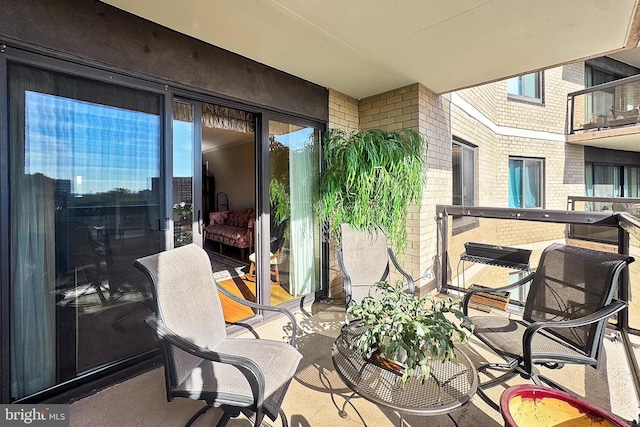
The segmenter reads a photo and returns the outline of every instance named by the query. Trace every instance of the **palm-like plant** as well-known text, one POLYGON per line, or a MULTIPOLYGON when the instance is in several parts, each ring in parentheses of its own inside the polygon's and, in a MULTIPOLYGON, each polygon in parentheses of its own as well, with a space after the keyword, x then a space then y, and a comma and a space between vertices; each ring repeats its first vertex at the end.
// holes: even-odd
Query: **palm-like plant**
POLYGON ((325 135, 323 141, 323 156, 325 168, 320 177, 319 192, 320 196, 316 208, 320 220, 327 222, 333 236, 338 236, 340 224, 347 223, 357 229, 372 231, 381 227, 400 251, 406 246, 406 222, 410 203, 420 204, 422 188, 424 183, 423 156, 426 156, 427 140, 419 133, 412 130, 404 130, 396 132, 387 132, 380 130, 349 132, 339 129, 331 129, 325 135))

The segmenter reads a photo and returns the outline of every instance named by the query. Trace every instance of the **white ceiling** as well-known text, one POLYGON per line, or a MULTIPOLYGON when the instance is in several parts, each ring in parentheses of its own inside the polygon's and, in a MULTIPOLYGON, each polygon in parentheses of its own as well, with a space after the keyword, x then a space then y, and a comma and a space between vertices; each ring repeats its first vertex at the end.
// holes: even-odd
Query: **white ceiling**
POLYGON ((157 23, 323 86, 335 89, 358 99, 416 82, 422 83, 436 93, 443 93, 565 63, 605 54, 637 44, 633 21, 638 0, 347 0, 304 1, 300 0, 102 0, 107 3, 157 23))

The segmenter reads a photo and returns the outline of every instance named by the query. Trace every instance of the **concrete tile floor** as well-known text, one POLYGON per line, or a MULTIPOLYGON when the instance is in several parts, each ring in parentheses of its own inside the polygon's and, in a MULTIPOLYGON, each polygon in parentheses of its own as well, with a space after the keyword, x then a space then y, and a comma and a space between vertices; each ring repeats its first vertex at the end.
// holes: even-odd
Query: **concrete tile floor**
MULTIPOLYGON (((350 392, 335 373, 330 356, 331 346, 344 320, 344 306, 316 303, 312 307, 295 313, 299 325, 298 346, 304 357, 282 407, 291 427, 341 427, 358 426, 381 427, 400 425, 400 416, 393 411, 379 407, 361 398, 354 398, 347 408, 348 417, 342 419, 337 412, 350 392)), ((166 402, 162 367, 158 368, 71 404, 70 412, 71 426, 184 426, 194 412, 204 405, 200 402, 177 398, 171 403, 166 402)), ((563 369, 548 374, 592 403, 629 420, 638 418, 638 402, 634 392, 622 343, 605 340, 606 357, 601 370, 566 365, 563 369)), ((489 407, 479 396, 475 396, 469 404, 451 414, 459 426, 490 427, 503 425, 501 415, 489 407)), ((262 338, 286 340, 290 333, 290 326, 282 318, 256 329, 257 334, 262 338)), ((427 417, 405 416, 405 426, 454 426, 453 421, 446 416, 427 417)), ((477 365, 488 361, 500 361, 479 342, 473 339, 465 351, 477 365)), ((194 424, 195 427, 215 425, 219 415, 218 410, 211 410, 194 424)), ((229 427, 247 427, 251 425, 245 418, 230 421, 229 427)), ((497 401, 504 388, 497 387, 489 393, 497 401)), ((510 381, 509 385, 527 382, 518 378, 510 381)), ((281 426, 280 419, 271 424, 281 426)))

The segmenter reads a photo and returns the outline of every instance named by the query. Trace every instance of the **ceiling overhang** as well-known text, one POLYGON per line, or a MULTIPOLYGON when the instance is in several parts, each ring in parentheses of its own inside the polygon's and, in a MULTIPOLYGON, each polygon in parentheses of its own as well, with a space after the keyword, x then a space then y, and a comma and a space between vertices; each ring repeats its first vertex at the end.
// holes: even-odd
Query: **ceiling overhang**
POLYGON ((321 2, 294 0, 258 0, 234 2, 221 0, 102 0, 109 4, 169 28, 323 86, 337 90, 358 99, 417 82, 421 83, 436 93, 444 93, 562 64, 636 47, 638 42, 637 0, 466 0, 452 1, 430 0, 406 0, 402 2, 383 0, 325 0, 321 2))
POLYGON ((567 143, 572 144, 596 147, 608 149, 636 152, 640 152, 640 127, 636 126, 625 127, 592 131, 567 135, 567 143))

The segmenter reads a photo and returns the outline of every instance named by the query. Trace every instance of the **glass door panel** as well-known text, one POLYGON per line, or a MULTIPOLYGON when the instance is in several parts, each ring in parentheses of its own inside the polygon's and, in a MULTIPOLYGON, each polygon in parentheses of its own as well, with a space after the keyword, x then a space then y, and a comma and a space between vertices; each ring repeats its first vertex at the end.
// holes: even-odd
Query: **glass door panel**
POLYGON ((195 243, 202 247, 201 208, 201 190, 195 191, 197 178, 196 174, 202 171, 193 165, 201 164, 200 137, 200 128, 198 119, 199 105, 192 103, 180 101, 173 101, 173 163, 172 198, 174 242, 174 247, 179 247, 191 243, 195 243))
POLYGON ((17 399, 72 379, 108 364, 134 356, 157 347, 155 335, 142 321, 153 309, 148 281, 133 265, 134 259, 160 251, 164 236, 159 230, 159 219, 165 217, 160 208, 161 97, 154 94, 14 64, 9 64, 10 151, 11 281, 11 399, 17 399))
POLYGON ((319 290, 321 249, 319 227, 313 211, 313 197, 317 189, 319 173, 319 129, 275 121, 269 121, 269 168, 270 172, 269 191, 271 210, 269 268, 269 275, 260 275, 265 278, 269 277, 271 304, 276 305, 293 298, 319 290))

